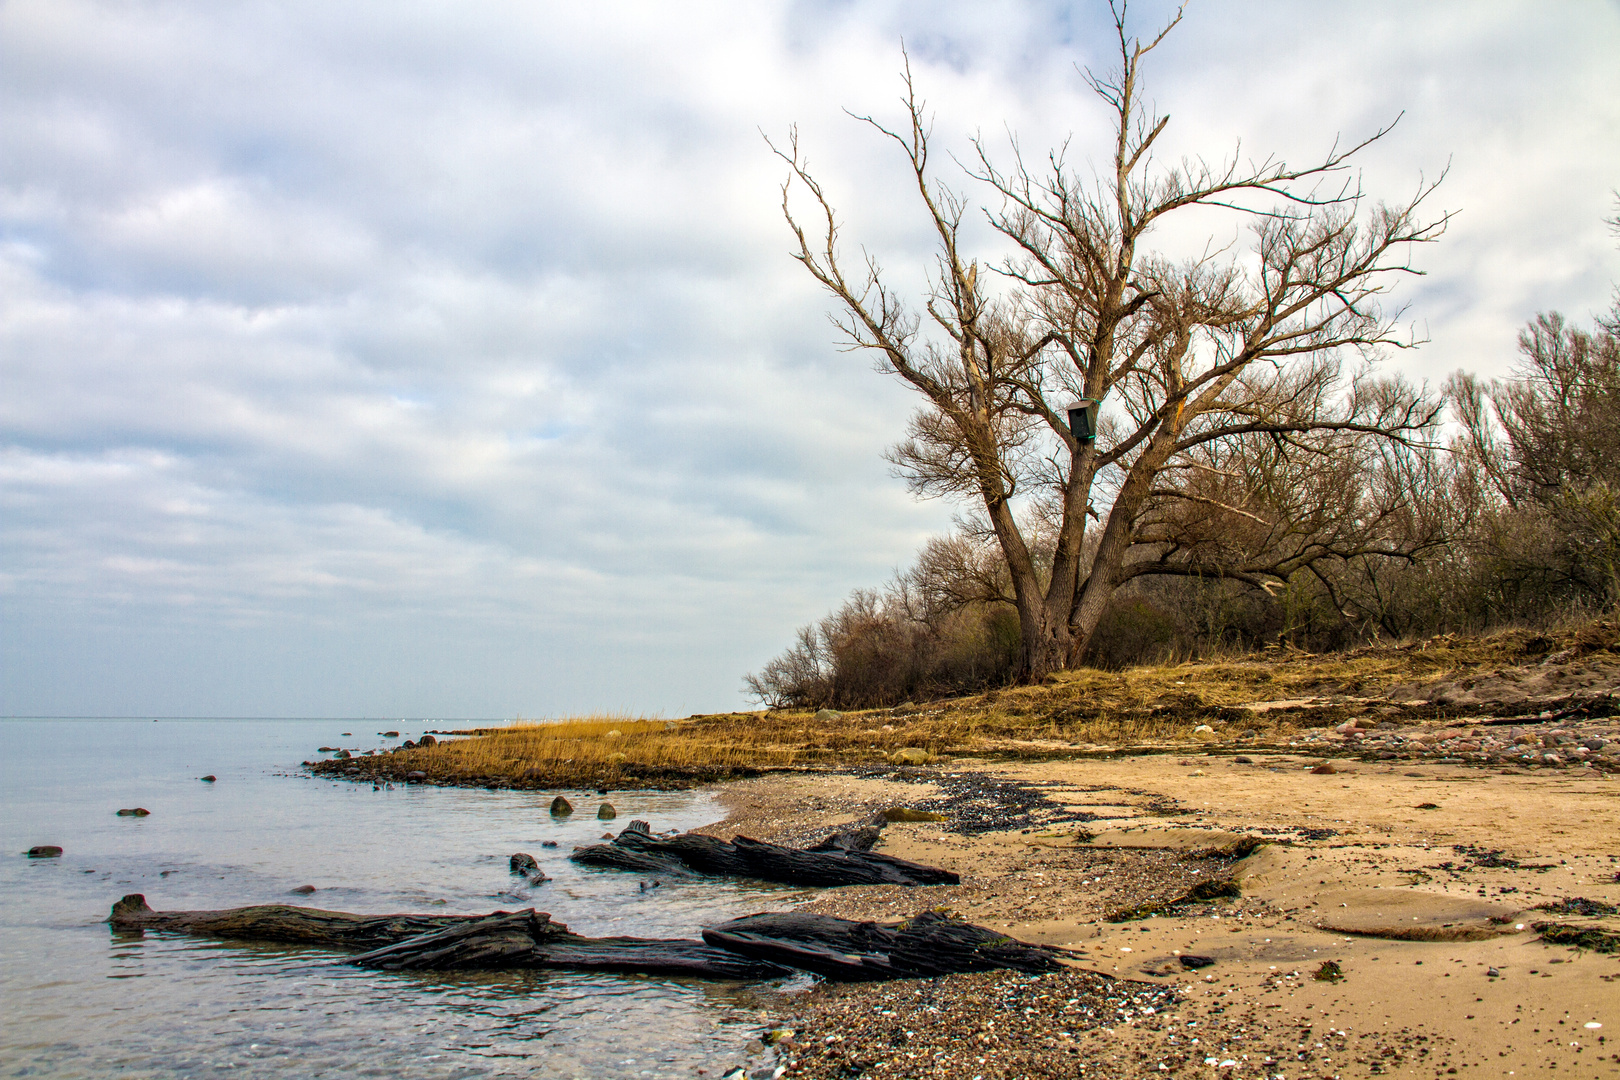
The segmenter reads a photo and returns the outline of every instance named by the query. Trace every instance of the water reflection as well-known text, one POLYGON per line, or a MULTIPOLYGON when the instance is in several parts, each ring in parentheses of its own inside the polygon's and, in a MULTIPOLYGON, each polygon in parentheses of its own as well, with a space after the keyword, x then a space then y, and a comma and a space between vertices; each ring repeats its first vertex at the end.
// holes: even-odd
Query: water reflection
MULTIPOLYGON (((338 723, 133 724, 44 722, 0 725, 0 843, 9 854, 43 842, 67 848, 58 860, 0 856, 0 1014, 0 1076, 181 1076, 200 1075, 454 1077, 689 1077, 698 1065, 717 1075, 737 1061, 755 1023, 743 986, 666 978, 561 972, 385 973, 348 967, 339 955, 287 946, 202 941, 154 933, 112 933, 104 923, 110 903, 125 892, 143 892, 159 910, 280 902, 366 912, 419 911, 473 912, 534 906, 581 933, 692 937, 704 923, 782 905, 799 891, 754 884, 675 880, 643 893, 637 876, 575 867, 566 853, 601 836, 593 793, 570 792, 580 820, 551 820, 548 793, 372 789, 288 774, 287 767, 348 728, 338 723), (507 873, 506 857, 519 849, 534 854, 552 880, 531 888, 507 873), (135 804, 154 811, 148 819, 115 818, 113 810, 135 804), (292 894, 301 885, 317 886, 311 897, 292 894)), ((620 822, 647 817, 658 828, 691 828, 722 815, 711 799, 690 793, 616 793, 620 822)))

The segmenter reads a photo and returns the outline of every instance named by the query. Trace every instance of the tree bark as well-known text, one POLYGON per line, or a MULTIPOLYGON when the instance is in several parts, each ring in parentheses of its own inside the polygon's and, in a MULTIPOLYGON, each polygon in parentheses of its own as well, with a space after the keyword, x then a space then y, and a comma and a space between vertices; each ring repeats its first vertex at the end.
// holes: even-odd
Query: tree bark
POLYGON ((813 913, 791 912, 746 916, 703 931, 705 941, 733 952, 814 972, 840 981, 872 981, 1008 968, 1032 973, 1054 970, 1060 966, 1055 949, 1014 940, 1006 935, 928 911, 910 920, 891 924, 850 921, 813 913))
POLYGON ((798 912, 756 914, 703 930, 703 939, 586 938, 532 909, 472 916, 362 915, 280 905, 266 905, 211 911, 156 912, 140 894, 130 894, 114 904, 109 924, 121 932, 163 931, 242 940, 276 941, 343 950, 363 949, 348 962, 384 970, 491 970, 524 968, 588 970, 753 980, 783 977, 795 968, 845 982, 913 978, 1004 968, 1028 972, 1055 970, 1061 950, 1019 941, 997 932, 929 911, 900 923, 880 924, 798 912))
POLYGON ((114 904, 109 922, 114 929, 126 931, 165 931, 231 939, 283 942, 342 950, 363 950, 348 962, 386 970, 488 970, 514 968, 545 968, 677 975, 721 979, 766 979, 789 975, 789 969, 691 939, 589 938, 571 933, 566 926, 533 909, 468 916, 391 915, 369 916, 284 905, 266 905, 208 911, 157 912, 150 908, 141 894, 130 894, 114 904))
POLYGON ((804 886, 834 886, 876 884, 915 886, 960 883, 957 873, 870 851, 836 846, 832 837, 810 849, 796 849, 737 836, 730 842, 690 832, 663 841, 650 836, 644 822, 634 821, 613 842, 576 849, 570 859, 580 864, 650 873, 700 874, 731 877, 745 877, 804 886))

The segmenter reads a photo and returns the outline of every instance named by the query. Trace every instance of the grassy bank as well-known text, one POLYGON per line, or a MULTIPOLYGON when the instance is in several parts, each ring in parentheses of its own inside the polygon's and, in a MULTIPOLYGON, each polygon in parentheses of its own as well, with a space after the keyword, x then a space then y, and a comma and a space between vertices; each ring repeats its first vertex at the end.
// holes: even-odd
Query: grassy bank
POLYGON ((469 731, 437 745, 311 764, 319 772, 361 779, 424 779, 429 782, 528 788, 591 787, 678 787, 794 767, 875 765, 904 759, 906 750, 935 759, 974 756, 1035 758, 1155 750, 1210 744, 1260 748, 1295 746, 1348 719, 1373 716, 1380 721, 1409 723, 1480 714, 1479 704, 1448 704, 1444 688, 1474 685, 1478 680, 1517 681, 1517 672, 1591 668, 1620 662, 1615 623, 1594 622, 1553 634, 1516 630, 1479 637, 1456 636, 1321 655, 1274 649, 1241 658, 1129 669, 1118 672, 1079 670, 1053 676, 1040 685, 1014 687, 961 698, 832 715, 788 711, 703 715, 676 721, 630 718, 591 718, 469 731))

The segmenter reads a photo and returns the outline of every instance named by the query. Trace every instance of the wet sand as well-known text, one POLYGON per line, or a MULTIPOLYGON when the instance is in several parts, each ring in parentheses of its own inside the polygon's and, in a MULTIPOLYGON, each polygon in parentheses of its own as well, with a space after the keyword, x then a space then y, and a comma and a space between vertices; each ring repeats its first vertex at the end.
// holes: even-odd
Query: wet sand
POLYGON ((827 987, 775 1006, 795 1033, 780 1052, 791 1076, 1000 1077, 1053 1076, 1123 1077, 1620 1076, 1620 955, 1546 943, 1535 923, 1620 929, 1620 917, 1552 913, 1537 906, 1577 898, 1620 905, 1620 777, 1594 769, 1508 769, 1426 763, 1339 761, 1332 772, 1311 772, 1322 758, 1255 752, 1250 760, 1196 753, 1006 764, 961 760, 936 766, 850 774, 777 774, 721 788, 731 816, 707 831, 797 843, 894 805, 941 810, 947 821, 889 824, 877 850, 959 871, 962 885, 914 889, 863 887, 823 891, 808 908, 852 918, 894 919, 941 907, 1019 938, 1073 949, 1073 970, 1043 978, 1002 972, 908 983, 827 987), (1242 895, 1175 904, 1193 885, 1231 880, 1242 895), (1269 841, 1243 858, 1227 849, 1244 836, 1269 841), (1147 917, 1114 922, 1126 911, 1157 910, 1147 917), (1329 960, 1341 977, 1315 978, 1329 960))

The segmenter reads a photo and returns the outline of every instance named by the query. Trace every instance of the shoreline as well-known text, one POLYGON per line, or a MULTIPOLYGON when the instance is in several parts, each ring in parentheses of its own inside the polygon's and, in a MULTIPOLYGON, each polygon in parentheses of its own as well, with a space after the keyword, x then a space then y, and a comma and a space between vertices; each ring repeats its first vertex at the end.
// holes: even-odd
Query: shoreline
POLYGON ((1535 923, 1620 932, 1620 918, 1539 911, 1538 905, 1579 899, 1620 906, 1620 780, 1596 770, 1488 771, 1472 766, 1357 761, 1326 774, 1309 771, 1315 756, 1244 765, 1227 755, 1201 753, 1172 761, 1161 756, 1036 763, 957 762, 880 777, 837 774, 770 776, 711 787, 729 815, 700 831, 792 843, 891 806, 971 808, 1018 790, 1041 795, 996 829, 974 819, 888 824, 878 850, 961 872, 961 886, 855 887, 819 891, 802 909, 884 922, 942 906, 1017 938, 1076 950, 1074 969, 1042 978, 999 972, 906 983, 826 985, 774 1005, 796 1032, 779 1051, 789 1077, 1258 1076, 1620 1076, 1620 955, 1547 943, 1535 923), (1175 903, 1189 885, 1227 873, 1241 895, 1175 903), (1210 851, 1245 835, 1268 841, 1243 858, 1223 860, 1210 851), (1159 909, 1143 918, 1109 922, 1135 906, 1159 909), (1182 954, 1212 959, 1207 967, 1185 967, 1182 954), (1314 977, 1327 960, 1337 964, 1337 978, 1314 977))

